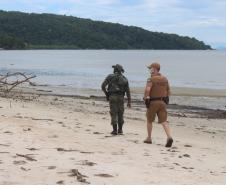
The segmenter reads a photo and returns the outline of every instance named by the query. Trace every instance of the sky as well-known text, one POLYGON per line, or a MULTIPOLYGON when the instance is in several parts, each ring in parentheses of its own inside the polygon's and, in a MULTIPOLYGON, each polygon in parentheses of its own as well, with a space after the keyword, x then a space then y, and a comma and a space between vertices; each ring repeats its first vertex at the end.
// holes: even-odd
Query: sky
POLYGON ((78 17, 117 23, 128 25, 138 26, 151 31, 154 31, 170 33, 175 33, 180 35, 194 37, 205 42, 205 43, 210 45, 214 48, 221 47, 221 46, 226 47, 226 0, 0 0, 0 9, 8 11, 17 11, 41 13, 49 13, 69 15, 78 17))

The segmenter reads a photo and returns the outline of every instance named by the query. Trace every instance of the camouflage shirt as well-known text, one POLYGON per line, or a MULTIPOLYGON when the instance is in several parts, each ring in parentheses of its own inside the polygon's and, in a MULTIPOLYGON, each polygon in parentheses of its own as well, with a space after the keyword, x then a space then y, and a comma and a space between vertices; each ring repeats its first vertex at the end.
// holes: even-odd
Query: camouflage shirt
POLYGON ((108 95, 114 94, 118 94, 125 95, 126 92, 127 97, 130 98, 130 92, 129 83, 126 77, 124 76, 120 73, 116 73, 108 75, 102 84, 102 89, 104 92, 110 94, 108 95), (106 89, 107 86, 107 91, 106 89))

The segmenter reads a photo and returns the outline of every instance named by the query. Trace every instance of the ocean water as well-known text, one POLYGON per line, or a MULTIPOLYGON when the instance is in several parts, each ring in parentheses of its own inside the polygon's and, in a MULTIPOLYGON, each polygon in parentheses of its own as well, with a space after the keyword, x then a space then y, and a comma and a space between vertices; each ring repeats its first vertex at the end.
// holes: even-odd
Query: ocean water
POLYGON ((102 82, 107 75, 113 71, 111 66, 115 64, 120 64, 124 66, 126 76, 128 77, 131 87, 141 87, 145 86, 146 80, 149 76, 149 72, 146 66, 153 62, 158 61, 161 65, 161 73, 167 76, 170 82, 171 86, 180 87, 208 88, 211 89, 226 89, 226 51, 170 51, 136 50, 25 50, 17 51, 19 50, 10 51, 0 50, 0 74, 4 74, 8 72, 21 71, 30 74, 34 74, 38 76, 33 81, 43 85, 64 86, 68 86, 80 88, 84 88, 99 89, 102 82))

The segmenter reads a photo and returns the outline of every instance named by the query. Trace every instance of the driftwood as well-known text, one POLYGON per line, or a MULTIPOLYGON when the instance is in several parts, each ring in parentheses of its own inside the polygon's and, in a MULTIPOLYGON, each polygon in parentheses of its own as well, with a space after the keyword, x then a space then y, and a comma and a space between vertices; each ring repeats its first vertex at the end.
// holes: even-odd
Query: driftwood
POLYGON ((0 75, 0 90, 6 95, 10 92, 16 87, 22 84, 27 83, 32 86, 36 86, 35 85, 33 82, 29 81, 37 76, 33 75, 26 75, 25 73, 19 72, 16 72, 12 73, 8 73, 4 75, 0 75))
POLYGON ((30 161, 37 161, 37 160, 31 157, 27 154, 27 155, 20 154, 16 154, 16 156, 25 158, 26 159, 30 161))

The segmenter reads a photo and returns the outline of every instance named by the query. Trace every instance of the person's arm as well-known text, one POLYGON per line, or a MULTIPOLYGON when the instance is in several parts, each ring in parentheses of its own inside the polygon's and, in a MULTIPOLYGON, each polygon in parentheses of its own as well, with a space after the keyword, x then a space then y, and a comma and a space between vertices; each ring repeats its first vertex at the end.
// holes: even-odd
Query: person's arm
POLYGON ((101 88, 104 93, 106 97, 107 101, 109 101, 109 96, 108 92, 106 88, 108 85, 109 83, 108 76, 104 81, 101 86, 101 88))
POLYGON ((150 94, 152 86, 152 82, 149 80, 148 80, 145 88, 144 97, 143 99, 145 103, 147 110, 150 106, 150 94))
POLYGON ((128 100, 127 107, 131 108, 131 95, 129 85, 129 83, 127 83, 126 94, 128 100))
POLYGON ((169 82, 167 84, 167 96, 169 97, 171 94, 169 82))
POLYGON ((144 96, 144 100, 148 99, 149 98, 150 100, 150 94, 152 86, 152 84, 151 80, 148 80, 145 88, 144 96))

